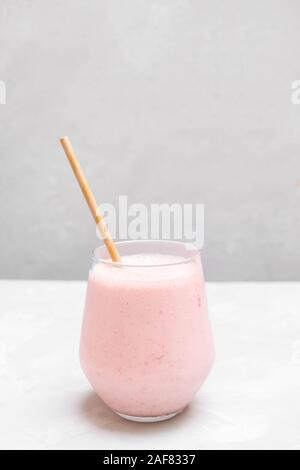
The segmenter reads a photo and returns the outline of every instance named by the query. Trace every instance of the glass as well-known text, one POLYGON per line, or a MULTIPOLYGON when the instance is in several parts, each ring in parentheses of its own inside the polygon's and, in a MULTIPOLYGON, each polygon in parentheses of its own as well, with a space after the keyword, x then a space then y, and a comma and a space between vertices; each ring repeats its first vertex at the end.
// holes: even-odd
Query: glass
POLYGON ((91 385, 104 402, 115 412, 124 418, 136 421, 151 422, 164 420, 176 415, 188 405, 205 380, 213 364, 214 353, 212 333, 208 315, 204 280, 200 256, 197 249, 181 242, 165 241, 131 241, 117 243, 118 249, 123 260, 122 264, 113 264, 107 257, 107 252, 104 246, 94 251, 93 264, 89 274, 84 315, 81 335, 80 356, 82 368, 91 385))

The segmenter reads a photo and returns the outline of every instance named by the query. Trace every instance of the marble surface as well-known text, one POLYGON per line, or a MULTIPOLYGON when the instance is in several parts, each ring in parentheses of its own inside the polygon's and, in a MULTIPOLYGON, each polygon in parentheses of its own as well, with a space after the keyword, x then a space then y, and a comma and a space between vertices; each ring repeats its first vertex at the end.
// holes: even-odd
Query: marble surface
POLYGON ((190 407, 181 415, 168 422, 156 424, 139 424, 127 422, 114 415, 94 394, 81 371, 78 360, 78 346, 85 289, 85 283, 76 282, 20 281, 0 281, 0 449, 140 449, 277 449, 300 449, 300 285, 296 283, 253 284, 247 283, 208 284, 208 294, 217 352, 217 358, 213 373, 190 407))

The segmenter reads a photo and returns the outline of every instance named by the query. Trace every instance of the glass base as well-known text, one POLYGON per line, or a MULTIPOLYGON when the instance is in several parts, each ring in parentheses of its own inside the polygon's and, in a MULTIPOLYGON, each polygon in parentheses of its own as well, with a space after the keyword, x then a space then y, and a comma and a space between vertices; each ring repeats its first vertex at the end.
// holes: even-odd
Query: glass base
POLYGON ((125 419, 129 421, 144 423, 151 423, 164 421, 170 419, 174 417, 183 411, 183 408, 177 411, 166 415, 154 416, 132 416, 120 413, 115 411, 116 414, 125 419))

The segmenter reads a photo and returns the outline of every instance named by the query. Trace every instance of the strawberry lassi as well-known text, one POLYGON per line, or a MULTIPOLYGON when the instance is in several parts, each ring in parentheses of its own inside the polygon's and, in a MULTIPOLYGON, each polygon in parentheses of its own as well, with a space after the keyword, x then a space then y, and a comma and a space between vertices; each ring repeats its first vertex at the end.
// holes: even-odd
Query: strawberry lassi
POLYGON ((212 334, 208 316, 203 274, 199 253, 194 249, 187 249, 186 244, 177 242, 142 241, 138 242, 126 242, 117 244, 122 257, 122 263, 117 264, 105 259, 105 251, 103 247, 95 251, 94 263, 89 275, 80 349, 81 364, 90 383, 102 400, 113 410, 125 418, 140 421, 156 421, 166 419, 176 414, 188 405, 206 378, 212 366, 214 356, 212 334))

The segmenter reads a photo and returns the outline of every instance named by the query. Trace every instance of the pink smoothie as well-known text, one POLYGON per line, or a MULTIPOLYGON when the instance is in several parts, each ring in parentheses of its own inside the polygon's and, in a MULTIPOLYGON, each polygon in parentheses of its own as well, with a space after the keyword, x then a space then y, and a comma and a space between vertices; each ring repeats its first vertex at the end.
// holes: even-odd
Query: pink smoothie
POLYGON ((203 275, 199 255, 187 263, 184 258, 160 254, 148 254, 142 255, 133 255, 121 258, 124 266, 119 267, 107 262, 96 263, 90 272, 86 298, 85 312, 82 330, 80 354, 82 367, 92 386, 106 404, 115 411, 122 414, 139 417, 154 417, 174 413, 184 408, 192 399, 208 375, 213 363, 213 345, 211 329, 208 317, 203 275))

